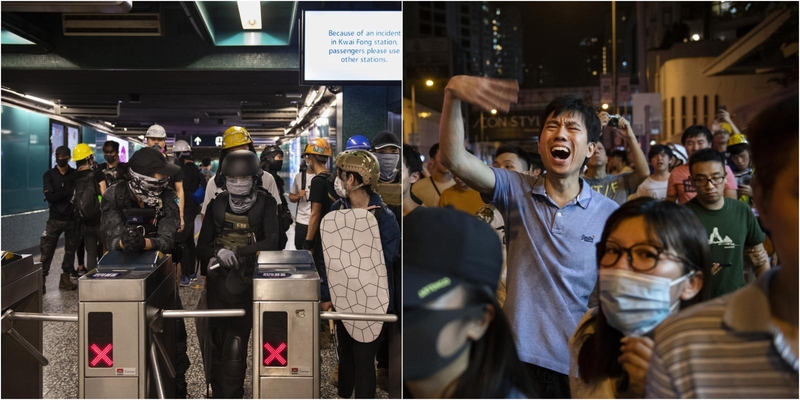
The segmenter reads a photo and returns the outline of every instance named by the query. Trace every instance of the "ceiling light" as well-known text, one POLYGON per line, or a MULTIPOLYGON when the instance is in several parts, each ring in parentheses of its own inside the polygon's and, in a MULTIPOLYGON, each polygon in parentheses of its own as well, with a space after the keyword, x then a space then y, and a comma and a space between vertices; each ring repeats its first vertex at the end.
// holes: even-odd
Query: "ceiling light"
POLYGON ((243 30, 258 30, 262 29, 261 12, 260 1, 237 1, 237 4, 242 25, 243 30))
POLYGON ((493 115, 497 114, 497 110, 496 109, 492 109, 491 112, 492 116, 493 115))
POLYGON ((128 129, 125 127, 124 126, 123 131, 126 131, 126 133, 128 129))

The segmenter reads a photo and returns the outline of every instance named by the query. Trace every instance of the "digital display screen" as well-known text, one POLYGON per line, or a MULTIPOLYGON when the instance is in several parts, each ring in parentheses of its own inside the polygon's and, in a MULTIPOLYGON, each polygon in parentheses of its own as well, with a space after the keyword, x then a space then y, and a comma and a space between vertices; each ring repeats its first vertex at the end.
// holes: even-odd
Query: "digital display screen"
POLYGON ((402 81, 403 72, 402 11, 318 11, 306 10, 303 15, 301 54, 301 80, 308 83, 315 82, 379 82, 402 81))
POLYGON ((288 345, 288 312, 263 312, 262 321, 263 365, 271 367, 286 367, 288 362, 288 356, 289 352, 288 345))
POLYGON ((87 340, 89 358, 88 356, 89 368, 107 368, 113 366, 113 313, 109 312, 88 312, 88 342, 87 340))

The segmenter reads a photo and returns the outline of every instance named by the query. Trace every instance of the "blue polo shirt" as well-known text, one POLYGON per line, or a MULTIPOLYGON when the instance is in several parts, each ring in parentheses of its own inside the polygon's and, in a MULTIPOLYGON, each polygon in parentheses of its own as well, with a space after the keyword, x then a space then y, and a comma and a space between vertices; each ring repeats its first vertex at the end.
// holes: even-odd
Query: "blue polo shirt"
POLYGON ((493 167, 496 181, 492 201, 502 213, 505 221, 508 253, 507 264, 507 297, 503 308, 510 321, 521 360, 564 374, 569 372, 569 358, 568 341, 581 318, 588 310, 587 304, 597 279, 596 244, 600 239, 607 217, 619 207, 614 201, 592 190, 584 180, 580 179, 581 189, 577 197, 561 208, 545 193, 545 174, 537 178, 493 167))

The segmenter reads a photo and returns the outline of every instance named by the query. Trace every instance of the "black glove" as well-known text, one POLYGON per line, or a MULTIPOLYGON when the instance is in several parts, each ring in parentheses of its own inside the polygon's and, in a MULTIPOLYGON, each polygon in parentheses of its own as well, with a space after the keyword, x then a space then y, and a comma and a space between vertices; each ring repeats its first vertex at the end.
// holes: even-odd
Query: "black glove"
POLYGON ((144 250, 145 246, 145 239, 141 231, 137 227, 131 226, 127 226, 123 234, 121 239, 123 248, 125 252, 135 252, 144 250))
POLYGON ((305 250, 309 250, 309 251, 313 250, 314 245, 314 241, 312 240, 305 240, 303 244, 303 249, 305 250))
POLYGON ((237 257, 235 252, 231 250, 223 248, 220 248, 215 251, 215 256, 222 267, 238 269, 239 267, 237 257))

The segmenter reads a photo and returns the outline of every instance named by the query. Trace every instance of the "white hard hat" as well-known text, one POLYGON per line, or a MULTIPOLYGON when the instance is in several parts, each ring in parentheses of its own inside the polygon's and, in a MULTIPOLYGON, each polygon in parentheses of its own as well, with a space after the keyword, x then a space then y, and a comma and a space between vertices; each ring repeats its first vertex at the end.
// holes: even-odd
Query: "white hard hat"
POLYGON ((161 138, 166 139, 166 133, 165 129, 161 126, 157 124, 153 124, 155 125, 150 126, 147 131, 145 137, 150 138, 161 138))
POLYGON ((182 140, 176 140, 172 148, 172 152, 191 152, 191 148, 190 146, 186 141, 182 140))
POLYGON ((685 147, 680 144, 675 144, 671 143, 667 145, 672 151, 675 156, 683 162, 683 164, 688 164, 688 160, 687 153, 685 147))

